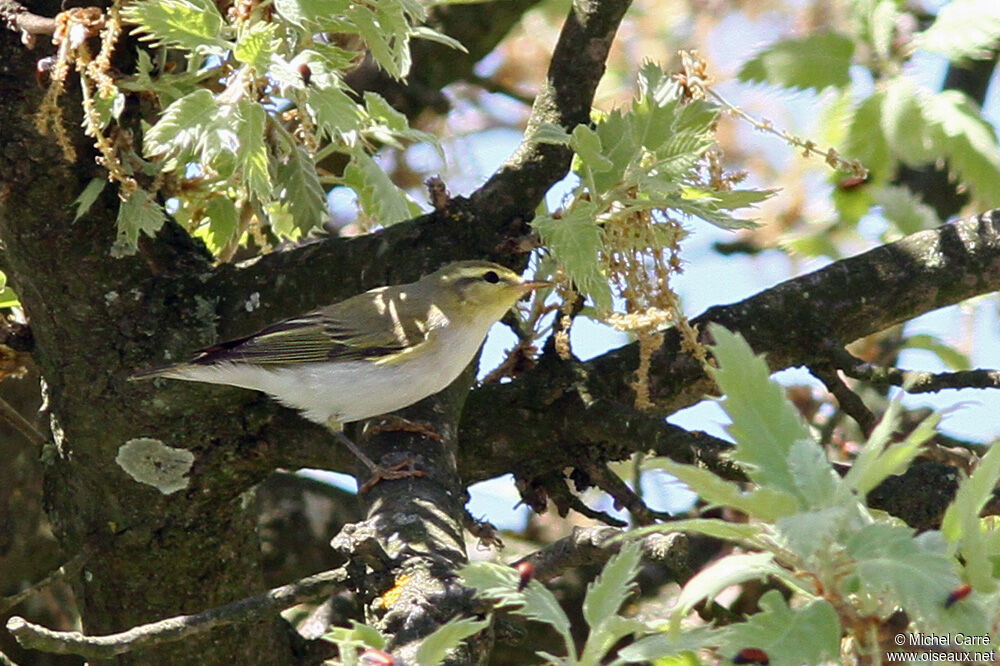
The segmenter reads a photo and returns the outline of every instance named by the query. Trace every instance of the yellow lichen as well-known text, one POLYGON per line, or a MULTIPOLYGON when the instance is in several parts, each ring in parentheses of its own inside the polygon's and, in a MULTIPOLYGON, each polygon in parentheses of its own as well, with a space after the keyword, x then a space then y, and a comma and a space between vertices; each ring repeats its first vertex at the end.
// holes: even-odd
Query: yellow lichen
POLYGON ((381 607, 387 609, 397 603, 402 596, 404 589, 412 579, 412 576, 404 574, 397 577, 394 582, 394 586, 380 597, 381 607))

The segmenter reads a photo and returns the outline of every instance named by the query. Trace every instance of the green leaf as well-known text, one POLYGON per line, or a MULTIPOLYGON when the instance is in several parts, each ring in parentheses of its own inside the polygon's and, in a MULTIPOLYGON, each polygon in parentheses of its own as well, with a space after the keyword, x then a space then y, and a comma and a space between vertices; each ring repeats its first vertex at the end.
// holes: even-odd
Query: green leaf
POLYGON ((477 620, 470 618, 459 619, 455 618, 440 627, 422 641, 416 655, 417 666, 436 666, 442 662, 450 651, 457 647, 467 638, 478 633, 490 625, 489 619, 477 620))
POLYGON ((206 132, 206 128, 213 126, 221 115, 220 108, 211 91, 201 88, 177 100, 165 109, 156 123, 145 134, 143 140, 143 152, 146 157, 164 157, 164 169, 173 169, 181 167, 187 162, 195 159, 198 148, 206 132))
POLYGON ((935 145, 935 137, 940 135, 923 112, 927 94, 907 78, 900 75, 889 80, 883 95, 875 97, 881 102, 880 121, 885 138, 893 153, 909 167, 919 167, 940 157, 940 146, 935 145))
POLYGON ((9 287, 4 287, 0 292, 0 308, 20 307, 19 299, 14 291, 9 287))
POLYGON ((313 161, 304 149, 296 147, 278 164, 275 183, 275 195, 282 203, 290 217, 282 221, 291 222, 291 227, 276 224, 276 220, 272 218, 272 227, 279 236, 295 239, 298 234, 322 225, 327 219, 326 197, 318 179, 313 161))
POLYGON ((335 26, 331 24, 332 18, 342 16, 351 2, 348 0, 274 0, 274 7, 282 18, 295 25, 310 31, 317 29, 321 31, 335 26))
POLYGON ((240 34, 232 54, 237 60, 254 68, 260 72, 266 72, 270 63, 270 59, 278 44, 277 37, 278 24, 273 23, 255 22, 240 34))
POLYGON ((882 60, 889 61, 893 59, 892 43, 897 31, 899 13, 894 0, 880 0, 871 12, 868 22, 868 30, 871 42, 876 52, 882 60))
POLYGON ((793 443, 787 455, 787 466, 806 508, 821 508, 830 506, 836 503, 842 503, 846 496, 840 482, 840 478, 827 458, 824 448, 811 439, 800 439, 793 443))
POLYGON ((5 274, 0 270, 0 308, 5 308, 16 307, 20 305, 18 298, 11 288, 7 284, 7 279, 5 274))
MULTIPOLYGON (((946 547, 938 532, 927 532, 914 539, 914 530, 905 526, 877 523, 866 526, 852 535, 845 543, 847 555, 854 560, 854 572, 860 593, 866 597, 859 610, 866 613, 882 607, 889 613, 894 604, 898 604, 913 617, 933 617, 940 613, 947 596, 960 582, 954 571, 954 561, 946 552, 946 547)), ((853 583, 849 577, 843 582, 849 586, 853 583)))
POLYGON ((772 521, 797 510, 795 498, 786 492, 770 487, 758 487, 745 493, 739 485, 722 479, 709 470, 689 465, 684 465, 664 459, 657 459, 646 464, 645 468, 660 468, 675 476, 706 502, 714 506, 731 506, 761 520, 772 521))
POLYGON ((799 413, 787 399, 782 388, 770 380, 768 367, 762 357, 756 356, 742 337, 714 324, 708 330, 716 342, 711 349, 720 366, 711 373, 725 396, 721 403, 733 423, 726 428, 737 444, 731 455, 732 459, 744 465, 750 478, 763 487, 784 492, 798 499, 800 508, 808 506, 807 500, 792 474, 787 459, 794 443, 800 440, 812 440, 810 434, 799 413))
POLYGON ((236 105, 238 143, 239 147, 236 157, 237 167, 242 175, 241 181, 258 200, 265 201, 269 198, 272 188, 269 153, 265 141, 267 114, 259 104, 243 99, 236 105))
POLYGON ((784 576, 784 571, 773 560, 773 553, 754 553, 728 555, 710 564, 689 580, 680 593, 672 610, 669 626, 672 636, 676 636, 682 620, 701 600, 710 600, 727 587, 748 581, 764 579, 768 576, 784 576))
POLYGON ((352 150, 352 161, 345 170, 342 180, 346 185, 355 191, 362 209, 369 218, 385 226, 409 219, 420 213, 420 207, 402 190, 394 184, 382 168, 362 149, 352 150))
POLYGON ((560 145, 569 145, 571 137, 564 128, 556 124, 544 122, 531 125, 527 128, 526 140, 541 143, 560 145))
POLYGON ((619 552, 607 561, 600 575, 588 586, 583 605, 583 615, 586 622, 593 630, 616 615, 621 605, 636 589, 634 579, 638 573, 641 554, 640 546, 632 541, 623 545, 619 552))
POLYGON ((875 203, 882 207, 882 211, 885 218, 892 222, 901 233, 907 235, 939 226, 941 222, 933 208, 925 204, 908 188, 888 185, 875 189, 875 203))
POLYGON ((733 210, 752 207, 756 204, 767 200, 777 194, 778 190, 770 189, 772 190, 733 190, 713 191, 714 199, 714 203, 718 208, 726 210, 733 210))
POLYGON ((335 627, 322 636, 322 639, 334 643, 337 647, 340 659, 339 663, 345 666, 358 666, 358 651, 369 649, 385 649, 385 638, 374 628, 350 619, 351 627, 335 627))
POLYGON ((93 100, 94 111, 97 117, 96 127, 92 122, 89 115, 84 115, 83 124, 87 136, 95 136, 106 128, 112 119, 118 120, 125 106, 125 95, 114 88, 112 94, 105 96, 99 88, 95 93, 93 100))
POLYGON ((605 663, 604 659, 610 650, 626 636, 637 634, 648 633, 648 627, 643 623, 635 619, 612 615, 597 626, 591 626, 591 631, 587 638, 578 662, 582 666, 596 666, 605 663))
POLYGON ((935 124, 938 152, 937 159, 942 151, 947 158, 951 169, 971 188, 977 201, 984 207, 1000 206, 1000 194, 995 185, 1000 179, 1000 148, 997 144, 997 137, 993 126, 982 117, 981 111, 975 103, 960 91, 948 90, 926 97, 926 116, 935 124))
POLYGON ((362 108, 346 94, 339 72, 331 68, 328 62, 316 53, 310 51, 299 54, 312 71, 306 94, 306 109, 320 130, 320 134, 333 138, 339 138, 342 134, 360 128, 363 117, 362 108))
POLYGON ((76 207, 76 213, 72 222, 78 221, 81 217, 87 213, 107 184, 107 180, 103 178, 93 178, 87 185, 78 197, 73 202, 76 207))
POLYGON ((122 9, 122 16, 126 21, 138 24, 132 31, 144 41, 150 42, 155 46, 177 47, 198 53, 222 56, 229 50, 229 44, 219 36, 225 21, 211 0, 140 0, 126 5, 122 9))
POLYGON ((512 567, 486 562, 476 562, 463 567, 459 573, 468 585, 476 589, 479 594, 495 601, 497 608, 510 608, 512 612, 525 618, 550 625, 563 637, 569 655, 575 660, 576 653, 568 619, 554 595, 536 580, 531 580, 523 591, 517 591, 521 580, 518 574, 512 567))
POLYGON ((1000 480, 1000 445, 994 444, 981 459, 972 475, 961 483, 952 502, 947 509, 941 523, 941 535, 950 544, 949 553, 953 554, 960 549, 965 563, 965 568, 977 590, 991 593, 996 587, 996 581, 992 574, 992 568, 989 564, 982 523, 978 517, 988 501, 992 499, 995 487, 1000 480))
MULTIPOLYGON (((400 4, 384 0, 376 3, 350 3, 343 16, 353 25, 355 30, 364 40, 372 56, 381 68, 392 77, 400 80, 408 74, 412 62, 409 46, 409 39, 411 32, 410 20, 416 18, 401 8, 400 4)), ((423 20, 422 13, 418 20, 423 20)))
POLYGON ((618 659, 615 663, 647 663, 655 661, 656 666, 674 665, 679 666, 700 666, 700 661, 663 661, 663 658, 686 653, 692 653, 715 644, 715 630, 708 627, 695 627, 677 635, 661 633, 644 637, 620 650, 618 654, 618 659))
POLYGON ((750 82, 764 82, 785 88, 822 90, 830 86, 844 88, 850 83, 849 69, 854 51, 854 43, 849 37, 831 32, 822 32, 798 39, 782 40, 772 45, 744 64, 738 75, 739 80, 750 82))
POLYGON ((638 539, 651 533, 691 532, 744 544, 753 543, 762 533, 762 529, 758 524, 750 523, 735 523, 726 520, 699 518, 681 520, 639 528, 628 532, 628 538, 638 539))
POLYGON ((753 202, 765 200, 774 194, 775 190, 748 190, 729 192, 713 190, 703 187, 684 187, 680 197, 675 197, 668 201, 663 201, 662 205, 702 219, 725 230, 754 228, 759 225, 751 219, 738 218, 730 214, 729 210, 751 206, 753 202))
POLYGON ((138 239, 140 232, 152 236, 161 228, 166 219, 165 213, 160 205, 155 202, 150 194, 144 190, 138 188, 127 198, 120 203, 117 219, 117 226, 118 232, 116 240, 111 249, 111 255, 116 258, 132 255, 136 252, 138 239))
POLYGON ((869 171, 871 182, 881 182, 888 178, 892 165, 890 160, 889 145, 882 123, 882 110, 886 95, 882 92, 876 92, 857 107, 850 122, 844 146, 844 152, 847 157, 859 160, 869 171))
POLYGON ((578 200, 559 220, 548 216, 534 219, 531 226, 540 236, 544 244, 562 266, 580 293, 591 296, 598 310, 609 311, 612 305, 610 289, 607 281, 600 271, 599 254, 604 248, 604 233, 596 221, 597 209, 593 202, 578 200))
POLYGON ((950 370, 963 371, 971 369, 972 365, 968 355, 959 351, 939 338, 929 334, 917 334, 906 337, 902 342, 901 348, 922 349, 935 354, 950 370))
POLYGON ((601 139, 597 133, 585 125, 581 124, 575 127, 572 133, 570 145, 586 167, 597 173, 609 170, 613 167, 613 163, 607 158, 602 155, 601 139))
POLYGON ((206 208, 205 215, 209 221, 202 236, 211 251, 216 254, 228 245, 233 239, 238 227, 238 214, 234 203, 227 196, 216 196, 211 199, 206 208))
POLYGON ((371 137, 376 141, 400 148, 404 147, 397 139, 403 139, 426 143, 433 146, 441 159, 445 162, 445 154, 438 138, 432 134, 411 128, 405 115, 396 110, 380 95, 370 91, 364 93, 364 101, 371 125, 364 130, 366 135, 371 137))
POLYGON ((953 0, 941 7, 933 24, 925 31, 916 35, 914 43, 917 48, 942 54, 950 60, 960 60, 965 58, 985 59, 990 57, 990 50, 1000 39, 1000 6, 993 0, 953 0))
POLYGON ((442 44, 463 53, 469 53, 464 45, 456 39, 448 35, 433 29, 425 25, 412 27, 409 35, 413 38, 426 40, 442 44))
POLYGON ((824 600, 816 600, 796 608, 790 608, 778 590, 769 590, 759 600, 760 612, 750 616, 744 621, 731 624, 717 630, 719 655, 733 657, 748 646, 763 650, 769 656, 769 663, 775 666, 800 666, 804 664, 825 664, 839 661, 840 651, 841 628, 836 610, 830 603, 824 600))
POLYGON ((902 473, 920 452, 920 446, 934 435, 936 426, 940 418, 940 414, 933 414, 924 420, 901 442, 892 443, 891 438, 898 422, 899 402, 894 400, 872 433, 867 443, 844 478, 844 485, 863 497, 889 476, 902 473))
POLYGON ((781 517, 775 522, 778 537, 786 549, 808 564, 815 564, 820 568, 827 561, 846 531, 857 527, 857 523, 864 520, 864 514, 856 501, 808 511, 795 513, 781 517))

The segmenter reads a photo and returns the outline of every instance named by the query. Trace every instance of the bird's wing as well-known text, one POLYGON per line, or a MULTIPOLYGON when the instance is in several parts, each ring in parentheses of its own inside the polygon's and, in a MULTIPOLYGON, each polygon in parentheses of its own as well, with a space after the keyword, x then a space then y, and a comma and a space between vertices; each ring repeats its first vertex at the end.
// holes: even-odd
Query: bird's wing
POLYGON ((318 362, 375 359, 408 350, 426 341, 430 329, 425 318, 412 320, 403 326, 391 302, 384 302, 380 308, 370 299, 356 298, 273 324, 252 335, 215 345, 199 351, 191 363, 204 365, 227 361, 252 363, 262 365, 283 365, 318 362))

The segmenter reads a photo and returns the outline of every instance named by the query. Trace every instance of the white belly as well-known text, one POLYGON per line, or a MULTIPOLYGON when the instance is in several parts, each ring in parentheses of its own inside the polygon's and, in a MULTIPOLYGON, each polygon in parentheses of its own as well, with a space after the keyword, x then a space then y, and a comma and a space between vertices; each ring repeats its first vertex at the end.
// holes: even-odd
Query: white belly
POLYGON ((232 385, 266 392, 286 406, 301 410, 305 418, 323 424, 333 421, 347 423, 395 411, 442 390, 455 380, 473 358, 488 330, 488 325, 480 336, 454 336, 447 326, 436 332, 441 338, 434 351, 419 354, 400 362, 388 364, 365 361, 350 361, 300 364, 284 366, 266 366, 235 362, 227 362, 214 365, 183 365, 162 376, 183 380, 232 385))

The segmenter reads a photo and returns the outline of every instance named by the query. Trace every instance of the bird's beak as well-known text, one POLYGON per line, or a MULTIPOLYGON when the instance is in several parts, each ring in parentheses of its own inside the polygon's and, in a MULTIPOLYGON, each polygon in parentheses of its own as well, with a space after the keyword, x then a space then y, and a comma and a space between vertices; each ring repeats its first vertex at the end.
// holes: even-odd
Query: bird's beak
POLYGON ((525 292, 533 291, 539 289, 552 286, 556 283, 545 281, 525 281, 520 284, 520 288, 525 292))

